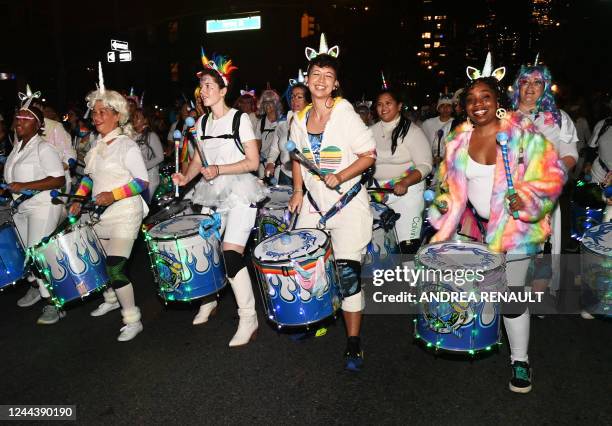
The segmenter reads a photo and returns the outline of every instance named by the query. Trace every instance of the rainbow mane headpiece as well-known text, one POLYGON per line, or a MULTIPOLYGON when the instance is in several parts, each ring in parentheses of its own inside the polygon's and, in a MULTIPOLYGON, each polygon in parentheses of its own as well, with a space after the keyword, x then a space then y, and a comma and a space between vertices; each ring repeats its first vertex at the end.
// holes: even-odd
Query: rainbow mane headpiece
POLYGON ((560 126, 562 118, 556 103, 552 89, 553 82, 550 70, 545 65, 538 65, 539 53, 535 58, 533 65, 522 65, 512 87, 513 89, 511 99, 511 103, 514 110, 518 109, 520 100, 520 87, 523 81, 531 77, 540 78, 544 83, 544 89, 542 94, 536 102, 535 113, 551 113, 556 124, 560 126))
MULTIPOLYGON (((230 81, 230 74, 238 68, 232 64, 232 60, 222 55, 213 54, 212 60, 207 57, 202 46, 201 48, 201 60, 204 68, 211 69, 215 71, 219 74, 226 86, 228 86, 230 81)), ((196 74, 199 79, 203 73, 201 71, 196 74)))
POLYGON ((305 54, 308 61, 310 61, 314 59, 318 56, 322 54, 327 54, 337 59, 339 55, 339 47, 338 45, 331 47, 333 48, 328 48, 324 32, 322 33, 320 39, 320 44, 318 52, 308 46, 305 50, 305 54))
POLYGON ((488 52, 483 69, 479 70, 473 67, 469 66, 466 69, 466 73, 471 82, 480 78, 491 77, 495 78, 499 81, 501 81, 505 75, 506 67, 500 67, 493 70, 492 65, 492 59, 491 54, 492 53, 488 52))
POLYGON ((21 92, 18 93, 18 97, 22 103, 21 104, 21 109, 28 110, 31 103, 34 99, 41 98, 41 92, 39 91, 33 93, 30 88, 30 87, 27 83, 26 86, 26 92, 25 94, 21 92))

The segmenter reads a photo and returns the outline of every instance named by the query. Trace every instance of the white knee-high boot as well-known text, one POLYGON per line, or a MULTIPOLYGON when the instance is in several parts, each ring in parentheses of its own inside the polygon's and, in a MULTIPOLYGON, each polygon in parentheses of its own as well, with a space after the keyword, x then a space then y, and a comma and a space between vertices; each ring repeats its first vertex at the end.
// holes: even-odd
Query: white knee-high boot
POLYGON ((234 278, 228 278, 232 287, 238 307, 239 323, 237 331, 229 343, 230 347, 245 345, 251 340, 255 340, 258 323, 255 308, 255 300, 250 278, 247 267, 243 267, 234 278))
POLYGON ((135 304, 134 293, 132 283, 115 290, 115 293, 121 307, 121 313, 125 326, 121 328, 121 333, 118 337, 118 341, 128 341, 132 339, 143 330, 143 326, 140 320, 141 318, 141 314, 139 309, 135 304))
POLYGON ((528 348, 530 332, 530 316, 528 308, 522 315, 512 318, 503 317, 504 324, 508 336, 511 358, 511 362, 517 361, 528 362, 528 348))

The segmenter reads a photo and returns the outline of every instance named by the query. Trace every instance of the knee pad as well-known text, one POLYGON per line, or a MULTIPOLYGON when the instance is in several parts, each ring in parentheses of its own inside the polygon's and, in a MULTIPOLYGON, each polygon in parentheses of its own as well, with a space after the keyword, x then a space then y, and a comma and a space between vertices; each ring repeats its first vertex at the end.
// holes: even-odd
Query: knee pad
POLYGON ((110 280, 110 284, 113 289, 117 289, 125 286, 131 283, 127 275, 127 258, 118 256, 108 256, 106 259, 106 269, 110 280))
POLYGON ((361 291, 361 265, 358 261, 343 259, 337 259, 336 262, 340 279, 339 288, 341 296, 346 298, 347 297, 355 295, 361 291))
POLYGON ((400 251, 403 254, 416 254, 421 245, 421 240, 419 239, 411 239, 413 240, 406 241, 402 241, 399 243, 400 251))
POLYGON ((234 278, 240 270, 246 266, 243 255, 233 250, 227 250, 222 252, 224 257, 226 273, 229 278, 234 278))

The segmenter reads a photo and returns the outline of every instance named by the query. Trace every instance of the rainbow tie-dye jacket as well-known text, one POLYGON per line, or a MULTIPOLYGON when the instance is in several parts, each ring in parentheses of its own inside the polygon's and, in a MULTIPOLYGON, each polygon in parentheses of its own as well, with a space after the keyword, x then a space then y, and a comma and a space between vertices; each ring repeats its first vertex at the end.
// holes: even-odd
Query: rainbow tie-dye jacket
MULTIPOLYGON (((512 112, 502 122, 502 130, 508 133, 508 155, 514 188, 526 207, 519 211, 519 219, 515 220, 510 212, 506 198, 507 192, 507 184, 501 150, 498 146, 491 205, 490 216, 487 228, 486 242, 491 250, 498 252, 519 251, 532 254, 537 252, 550 233, 550 225, 547 215, 552 211, 555 202, 562 190, 564 173, 558 164, 559 159, 553 145, 540 134, 530 120, 512 112)), ((444 215, 433 204, 429 211, 429 222, 438 230, 431 242, 448 240, 453 237, 466 206, 467 200, 467 188, 466 171, 468 160, 468 148, 473 129, 469 123, 462 123, 447 139, 445 160, 441 163, 438 172, 437 202, 447 202, 448 210, 444 215)))

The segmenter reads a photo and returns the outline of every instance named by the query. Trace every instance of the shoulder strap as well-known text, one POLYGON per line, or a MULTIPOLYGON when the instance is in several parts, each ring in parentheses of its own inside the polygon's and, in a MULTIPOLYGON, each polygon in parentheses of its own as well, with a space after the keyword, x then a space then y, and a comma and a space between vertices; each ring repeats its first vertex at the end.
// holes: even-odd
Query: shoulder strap
POLYGON ((261 118, 260 125, 260 133, 264 134, 263 133, 265 129, 265 125, 266 115, 265 115, 261 118))
POLYGON ((597 145, 599 141, 599 140, 607 131, 612 125, 612 117, 609 117, 605 119, 603 124, 597 136, 596 143, 597 145))
POLYGON ((241 142, 239 131, 240 129, 240 124, 241 118, 244 113, 240 111, 236 111, 233 118, 232 127, 233 138, 237 147, 242 154, 245 155, 245 152, 241 142))

